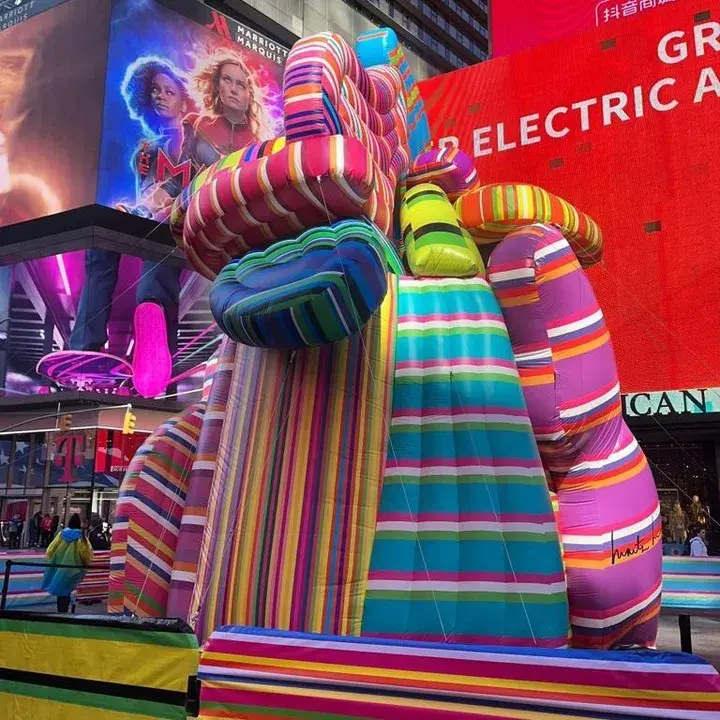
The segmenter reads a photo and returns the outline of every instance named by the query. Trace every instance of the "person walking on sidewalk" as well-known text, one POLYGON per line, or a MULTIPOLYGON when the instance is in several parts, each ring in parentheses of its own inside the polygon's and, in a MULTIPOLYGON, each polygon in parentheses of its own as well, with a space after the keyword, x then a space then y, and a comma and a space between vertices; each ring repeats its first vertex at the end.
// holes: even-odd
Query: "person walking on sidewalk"
POLYGON ((67 527, 62 530, 53 541, 46 552, 46 559, 51 564, 45 571, 42 585, 42 589, 57 598, 57 613, 67 613, 70 605, 71 593, 83 578, 92 560, 93 551, 81 528, 81 519, 79 514, 72 514, 67 527))

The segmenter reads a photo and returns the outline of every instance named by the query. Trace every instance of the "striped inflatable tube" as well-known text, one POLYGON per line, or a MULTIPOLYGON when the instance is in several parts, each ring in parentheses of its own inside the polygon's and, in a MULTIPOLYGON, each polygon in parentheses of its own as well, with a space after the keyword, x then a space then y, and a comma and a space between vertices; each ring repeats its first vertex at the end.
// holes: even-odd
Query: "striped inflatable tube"
POLYGON ((228 263, 251 250, 264 249, 276 240, 295 236, 304 230, 342 218, 362 216, 374 222, 383 234, 391 235, 395 189, 408 167, 407 130, 402 80, 396 68, 388 65, 364 70, 353 51, 342 38, 329 32, 300 40, 291 51, 285 68, 283 97, 286 144, 281 148, 269 143, 256 159, 222 163, 197 181, 174 204, 172 228, 194 269, 211 279, 228 263))
POLYGON ((203 379, 202 391, 200 401, 204 403, 208 401, 218 367, 219 361, 220 350, 217 350, 205 364, 203 379))
POLYGON ((409 162, 407 146, 407 124, 404 104, 397 102, 403 91, 402 78, 395 67, 384 65, 364 70, 356 54, 341 36, 327 32, 299 40, 293 47, 288 57, 284 75, 284 123, 288 142, 314 136, 339 135, 358 138, 369 151, 384 176, 388 177, 394 186, 398 177, 405 174, 409 162))
POLYGON ((116 613, 130 612, 141 617, 165 617, 171 573, 188 484, 188 479, 205 413, 205 403, 198 403, 161 425, 140 448, 132 460, 121 486, 117 504, 113 535, 108 611, 116 613))
POLYGON ((210 182, 202 185, 189 201, 183 227, 182 246, 191 264, 198 272, 211 279, 230 262, 250 251, 267 248, 278 239, 295 237, 306 229, 331 222, 338 218, 363 216, 375 220, 383 233, 389 229, 392 211, 392 192, 387 178, 382 178, 369 150, 357 139, 334 135, 309 138, 291 143, 283 150, 274 154, 220 173, 210 182), (378 192, 385 192, 387 198, 378 205, 378 192))
POLYGON ((363 220, 345 220, 328 227, 322 226, 305 232, 296 239, 278 242, 266 251, 251 253, 225 267, 213 282, 209 296, 211 310, 218 325, 231 339, 244 344, 260 347, 293 348, 324 345, 339 341, 358 331, 377 310, 387 291, 387 269, 383 237, 373 225, 363 220))
POLYGON ((441 188, 451 200, 457 199, 460 195, 473 189, 478 183, 478 176, 472 159, 460 149, 449 146, 443 146, 442 148, 429 150, 418 157, 413 163, 406 179, 408 187, 424 183, 431 183, 441 188))
POLYGON ((200 436, 189 479, 185 505, 179 530, 171 577, 167 608, 168 616, 187 620, 189 616, 190 601, 196 580, 200 552, 207 514, 207 509, 213 477, 217 464, 220 439, 229 399, 229 392, 237 345, 227 339, 221 346, 200 436))
POLYGON ((509 234, 492 253, 488 274, 505 317, 538 445, 553 488, 557 492, 569 596, 574 646, 600 649, 627 645, 654 646, 660 607, 662 547, 658 497, 652 475, 644 455, 622 418, 619 382, 610 338, 602 315, 589 282, 570 246, 558 229, 535 224, 509 234))
POLYGON ((185 219, 189 205, 194 195, 205 185, 210 183, 219 176, 233 172, 243 165, 247 164, 264 157, 268 157, 275 154, 284 148, 286 143, 284 136, 274 140, 254 144, 223 157, 211 166, 197 174, 190 183, 174 201, 169 222, 171 231, 176 242, 182 248, 185 219))
POLYGON ((367 69, 375 66, 388 64, 396 67, 400 74, 404 85, 405 104, 407 115, 408 142, 411 159, 416 157, 430 145, 431 139, 429 126, 421 94, 398 39, 394 31, 387 27, 374 30, 368 30, 359 34, 356 39, 355 48, 361 64, 367 69))
POLYGON ((230 627, 215 632, 204 648, 200 662, 201 718, 243 718, 255 720, 327 720, 331 719, 394 720, 619 720, 669 718, 680 720, 717 720, 720 703, 720 676, 706 660, 682 653, 616 652, 540 649, 500 648, 343 638, 230 627))
POLYGON ((456 202, 456 211, 462 225, 468 229, 478 243, 495 243, 519 227, 538 222, 555 225, 569 241, 583 267, 588 267, 601 260, 603 248, 602 232, 593 219, 578 210, 568 202, 536 186, 525 184, 494 184, 481 187, 462 196, 456 202))
MULTIPOLYGON (((10 610, 26 606, 44 604, 53 602, 53 597, 44 591, 41 587, 44 572, 44 568, 18 564, 11 568, 5 606, 10 610)), ((44 562, 44 556, 40 553, 17 551, 0 554, 0 577, 4 578, 7 560, 11 560, 15 563, 30 562, 44 562)))
POLYGON ((109 572, 110 550, 94 550, 93 555, 92 562, 82 580, 77 587, 76 592, 76 598, 79 603, 88 602, 107 601, 109 588, 109 572))
POLYGON ((503 318, 489 285, 482 279, 400 280, 395 379, 389 447, 365 604, 363 636, 504 645, 566 646, 568 634, 568 604, 559 541, 541 461, 535 443, 503 318))
POLYGON ((444 191, 432 184, 420 184, 410 189, 404 196, 400 206, 400 221, 407 260, 414 276, 459 277, 474 276, 484 272, 485 268, 479 252, 467 231, 459 226, 453 207, 444 191))
POLYGON ((237 346, 234 370, 208 506, 196 582, 189 616, 200 638, 204 638, 221 625, 228 623, 344 634, 359 634, 381 482, 385 460, 392 388, 396 310, 396 276, 388 276, 389 289, 381 308, 359 333, 336 344, 290 352, 237 346))

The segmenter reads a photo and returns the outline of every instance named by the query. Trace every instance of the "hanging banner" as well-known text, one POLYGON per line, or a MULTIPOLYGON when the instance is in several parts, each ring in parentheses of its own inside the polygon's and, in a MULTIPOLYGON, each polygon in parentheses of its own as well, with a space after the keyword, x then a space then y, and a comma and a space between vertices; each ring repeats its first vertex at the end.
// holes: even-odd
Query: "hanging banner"
POLYGON ((720 165, 717 161, 717 120, 720 109, 720 21, 720 3, 685 0, 631 23, 620 23, 425 81, 420 85, 435 141, 460 147, 473 157, 482 183, 528 181, 568 200, 599 223, 605 238, 604 261, 588 271, 614 342, 624 393, 720 386, 720 335, 718 331, 716 286, 720 267, 716 228, 720 227, 717 189, 720 185, 720 165))

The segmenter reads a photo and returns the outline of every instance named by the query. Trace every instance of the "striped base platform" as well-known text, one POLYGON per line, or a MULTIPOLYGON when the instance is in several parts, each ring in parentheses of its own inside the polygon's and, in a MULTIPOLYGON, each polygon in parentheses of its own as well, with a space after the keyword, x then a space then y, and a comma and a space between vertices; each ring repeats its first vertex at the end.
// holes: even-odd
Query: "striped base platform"
POLYGON ((110 550, 98 551, 97 549, 93 554, 93 560, 84 578, 77 588, 76 594, 78 602, 94 602, 107 600, 108 595, 110 550))
POLYGON ((662 612, 666 614, 672 613, 693 615, 706 614, 720 615, 720 558, 663 557, 663 579, 662 612))
POLYGON ((720 718, 720 677, 711 665, 692 655, 647 651, 625 652, 505 648, 366 640, 227 627, 214 632, 202 654, 199 677, 202 684, 200 717, 252 720, 342 720, 431 720, 469 719, 536 720, 674 718, 685 720, 708 720, 720 718))
MULTIPOLYGON (((41 589, 43 574, 43 568, 18 564, 11 567, 6 603, 6 608, 11 609, 45 604, 53 601, 53 598, 41 589)), ((7 560, 12 560, 13 564, 17 563, 30 562, 36 563, 43 562, 44 556, 43 552, 19 551, 11 551, 0 555, 0 578, 4 577, 7 560)))
POLYGON ((73 616, 55 616, 13 612, 5 612, 0 618, 0 720, 71 718, 75 720, 102 718, 106 720, 184 720, 189 677, 196 675, 199 655, 197 641, 187 625, 178 621, 150 621, 73 616))

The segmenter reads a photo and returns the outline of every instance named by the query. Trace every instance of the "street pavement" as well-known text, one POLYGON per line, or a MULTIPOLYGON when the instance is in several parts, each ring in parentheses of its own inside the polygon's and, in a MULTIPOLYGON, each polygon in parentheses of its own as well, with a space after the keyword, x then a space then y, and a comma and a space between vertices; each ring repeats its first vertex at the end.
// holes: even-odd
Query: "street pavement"
MULTIPOLYGON (((720 619, 714 619, 702 617, 693 617, 691 621, 693 650, 694 654, 704 658, 710 662, 720 671, 720 619)), ((661 618, 657 645, 659 650, 674 651, 680 651, 680 638, 677 617, 663 616, 661 618)))

